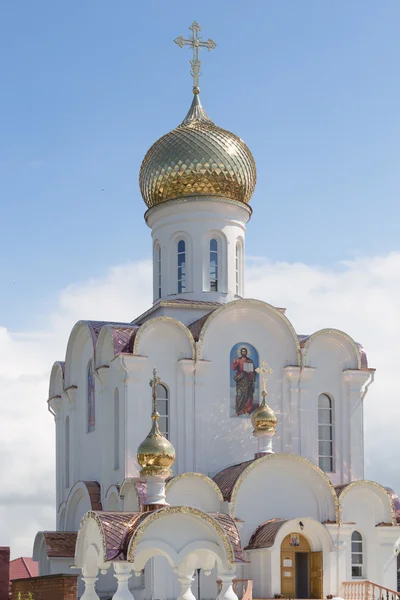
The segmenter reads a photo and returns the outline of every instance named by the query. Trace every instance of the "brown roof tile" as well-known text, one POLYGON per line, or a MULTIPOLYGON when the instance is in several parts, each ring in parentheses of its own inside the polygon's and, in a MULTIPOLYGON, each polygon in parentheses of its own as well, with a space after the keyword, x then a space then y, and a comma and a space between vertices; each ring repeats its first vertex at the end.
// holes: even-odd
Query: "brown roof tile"
POLYGON ((119 327, 112 326, 112 333, 114 345, 114 351, 115 355, 122 353, 133 353, 133 348, 134 342, 139 326, 130 325, 130 326, 119 327))
POLYGON ((101 494, 101 489, 100 484, 96 481, 83 481, 88 491, 91 503, 91 507, 93 511, 102 511, 101 494))
POLYGON ((52 557, 73 558, 75 554, 75 548, 77 536, 77 532, 46 531, 42 532, 46 543, 46 550, 48 557, 52 557))
POLYGON ((241 474, 255 459, 238 464, 234 465, 223 470, 218 473, 214 478, 215 483, 218 485, 225 501, 230 501, 232 492, 235 484, 241 474))
POLYGON ((244 562, 243 553, 239 534, 236 525, 234 521, 229 515, 222 513, 209 513, 223 528, 232 546, 236 562, 244 562))
POLYGON ((188 325, 188 328, 191 332, 195 341, 198 341, 203 327, 209 317, 214 311, 211 311, 199 319, 188 325))
POLYGON ((278 531, 283 524, 287 522, 287 519, 272 519, 265 522, 258 527, 254 532, 251 537, 248 545, 245 549, 247 550, 264 548, 271 547, 274 543, 276 535, 278 531))
POLYGON ((126 556, 130 538, 134 533, 142 521, 150 515, 150 512, 145 513, 137 512, 136 513, 102 512, 104 511, 95 513, 101 524, 104 536, 106 548, 106 556, 107 560, 126 560, 126 556))

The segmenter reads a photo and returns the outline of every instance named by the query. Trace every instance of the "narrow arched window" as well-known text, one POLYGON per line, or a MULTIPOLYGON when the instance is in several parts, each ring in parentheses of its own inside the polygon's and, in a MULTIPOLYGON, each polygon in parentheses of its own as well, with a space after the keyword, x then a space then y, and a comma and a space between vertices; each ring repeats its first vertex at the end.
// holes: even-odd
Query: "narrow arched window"
POLYGON ((161 433, 169 440, 169 399, 168 390, 166 386, 162 384, 158 384, 156 388, 157 398, 157 404, 158 410, 160 417, 158 422, 161 433))
POLYGON ((178 255, 177 254, 178 260, 178 293, 186 292, 186 244, 184 240, 180 240, 177 247, 178 255))
POLYGON ((333 436, 332 399, 326 394, 320 394, 318 401, 318 428, 319 450, 319 467, 326 472, 333 472, 333 436))
POLYGON ((158 298, 160 299, 162 294, 161 277, 162 262, 161 259, 161 248, 159 245, 157 248, 157 257, 156 255, 157 260, 157 264, 158 270, 157 268, 158 274, 158 298))
POLYGON ((240 295, 241 289, 240 281, 241 275, 241 271, 242 251, 242 247, 240 241, 237 241, 236 245, 235 260, 235 285, 236 289, 235 290, 236 295, 240 295))
POLYGON ((351 538, 351 560, 352 574, 352 578, 361 578, 364 576, 363 571, 363 540, 361 534, 357 531, 353 531, 351 538))
POLYGON ((88 364, 87 371, 87 432, 89 433, 95 430, 95 387, 93 367, 93 360, 90 360, 88 364))
POLYGON ((218 243, 217 239, 211 239, 210 242, 209 272, 210 284, 210 291, 218 291, 218 243))
POLYGON ((120 451, 119 447, 120 445, 119 441, 120 421, 119 412, 120 414, 119 399, 119 391, 116 387, 114 394, 114 468, 115 470, 119 469, 119 459, 120 451))
POLYGON ((69 416, 67 416, 65 422, 65 487, 68 488, 70 487, 70 425, 69 416))

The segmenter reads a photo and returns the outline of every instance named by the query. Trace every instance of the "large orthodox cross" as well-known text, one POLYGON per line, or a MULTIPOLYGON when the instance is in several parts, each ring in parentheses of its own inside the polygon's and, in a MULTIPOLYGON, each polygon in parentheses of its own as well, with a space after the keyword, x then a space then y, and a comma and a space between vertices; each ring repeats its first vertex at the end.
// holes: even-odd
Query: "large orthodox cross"
POLYGON ((266 361, 262 361, 261 363, 261 367, 258 367, 254 370, 261 376, 262 390, 262 395, 265 396, 267 395, 266 387, 267 385, 268 375, 272 374, 273 370, 272 369, 268 367, 268 365, 266 361))
POLYGON ((153 409, 153 415, 157 413, 157 392, 156 388, 157 386, 161 381, 161 380, 157 375, 157 371, 155 367, 153 369, 153 377, 151 381, 150 379, 150 385, 152 388, 153 409))
POLYGON ((193 78, 193 93, 198 94, 200 90, 199 87, 199 82, 201 63, 198 57, 198 51, 202 48, 206 48, 210 51, 216 48, 216 44, 213 40, 209 39, 206 41, 202 41, 202 39, 198 34, 201 28, 195 20, 189 28, 192 32, 192 36, 187 39, 182 36, 177 37, 174 42, 182 48, 186 45, 191 47, 193 52, 193 58, 190 62, 191 66, 191 74, 193 78))

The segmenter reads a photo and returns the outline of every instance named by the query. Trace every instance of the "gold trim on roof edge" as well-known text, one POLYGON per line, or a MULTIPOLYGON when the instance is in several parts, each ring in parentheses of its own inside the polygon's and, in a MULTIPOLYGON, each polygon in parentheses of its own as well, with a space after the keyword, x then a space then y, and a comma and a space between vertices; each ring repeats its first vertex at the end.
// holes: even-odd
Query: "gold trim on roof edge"
POLYGON ((307 459, 298 455, 292 454, 284 454, 280 453, 278 454, 270 454, 256 459, 247 467, 244 470, 239 476, 234 485, 232 490, 230 504, 230 516, 234 519, 236 508, 236 498, 241 484, 249 472, 262 463, 268 461, 280 459, 288 459, 301 462, 316 472, 324 481, 327 485, 332 496, 335 512, 336 522, 339 523, 340 519, 339 500, 334 487, 332 483, 325 473, 317 466, 307 459))
POLYGON ((361 371, 361 361, 360 350, 353 338, 345 332, 341 330, 333 328, 325 328, 315 332, 308 337, 304 344, 304 354, 303 356, 304 366, 308 366, 307 363, 307 355, 309 347, 311 343, 314 339, 320 335, 337 335, 345 339, 350 343, 352 347, 355 352, 357 359, 357 368, 361 371))
POLYGON ((170 490, 172 486, 182 479, 189 477, 196 477, 201 479, 213 488, 217 495, 219 501, 222 502, 224 501, 221 491, 219 487, 212 479, 205 475, 200 473, 192 472, 186 472, 173 477, 167 482, 166 487, 166 494, 170 490))
POLYGON ((341 491, 338 497, 339 499, 339 503, 340 509, 342 506, 343 498, 348 492, 351 488, 364 484, 368 486, 374 487, 383 493, 388 498, 390 506, 391 518, 392 522, 392 526, 397 526, 396 513, 393 499, 390 494, 383 486, 376 482, 368 480, 358 480, 350 483, 341 491))
POLYGON ((234 300, 225 304, 213 311, 203 325, 200 334, 197 345, 197 360, 201 360, 203 356, 202 352, 205 334, 211 322, 223 311, 234 306, 237 306, 249 304, 269 309, 285 323, 289 329, 294 339, 298 357, 298 366, 301 367, 302 363, 302 357, 300 345, 297 335, 293 326, 287 317, 278 309, 267 303, 260 300, 244 298, 246 299, 242 299, 234 300))
POLYGON ((159 316, 148 320, 142 325, 141 325, 136 334, 133 347, 133 355, 138 355, 138 348, 141 337, 144 331, 151 325, 157 322, 163 322, 167 323, 174 324, 184 331, 188 338, 191 345, 192 350, 192 354, 191 359, 195 361, 196 353, 195 344, 193 336, 189 329, 181 322, 171 317, 167 316, 159 316))
POLYGON ((234 554, 232 546, 224 530, 220 524, 208 514, 196 508, 184 506, 177 506, 175 507, 169 507, 158 510, 149 514, 149 517, 145 518, 135 531, 128 545, 127 558, 128 562, 134 562, 136 549, 145 530, 155 521, 170 514, 187 514, 201 519, 211 525, 221 539, 224 546, 229 563, 234 564, 234 554))

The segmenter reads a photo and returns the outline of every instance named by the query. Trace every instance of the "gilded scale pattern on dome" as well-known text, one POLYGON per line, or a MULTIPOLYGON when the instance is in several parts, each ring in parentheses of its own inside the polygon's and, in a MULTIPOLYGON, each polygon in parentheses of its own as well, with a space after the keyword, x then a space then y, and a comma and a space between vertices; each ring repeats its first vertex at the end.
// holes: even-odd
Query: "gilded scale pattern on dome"
POLYGON ((150 208, 171 199, 196 195, 225 197, 245 203, 249 202, 256 184, 256 166, 251 153, 246 144, 234 134, 218 127, 209 119, 200 103, 199 96, 195 95, 188 114, 182 124, 159 139, 148 151, 141 166, 139 180, 141 192, 146 204, 150 208))

